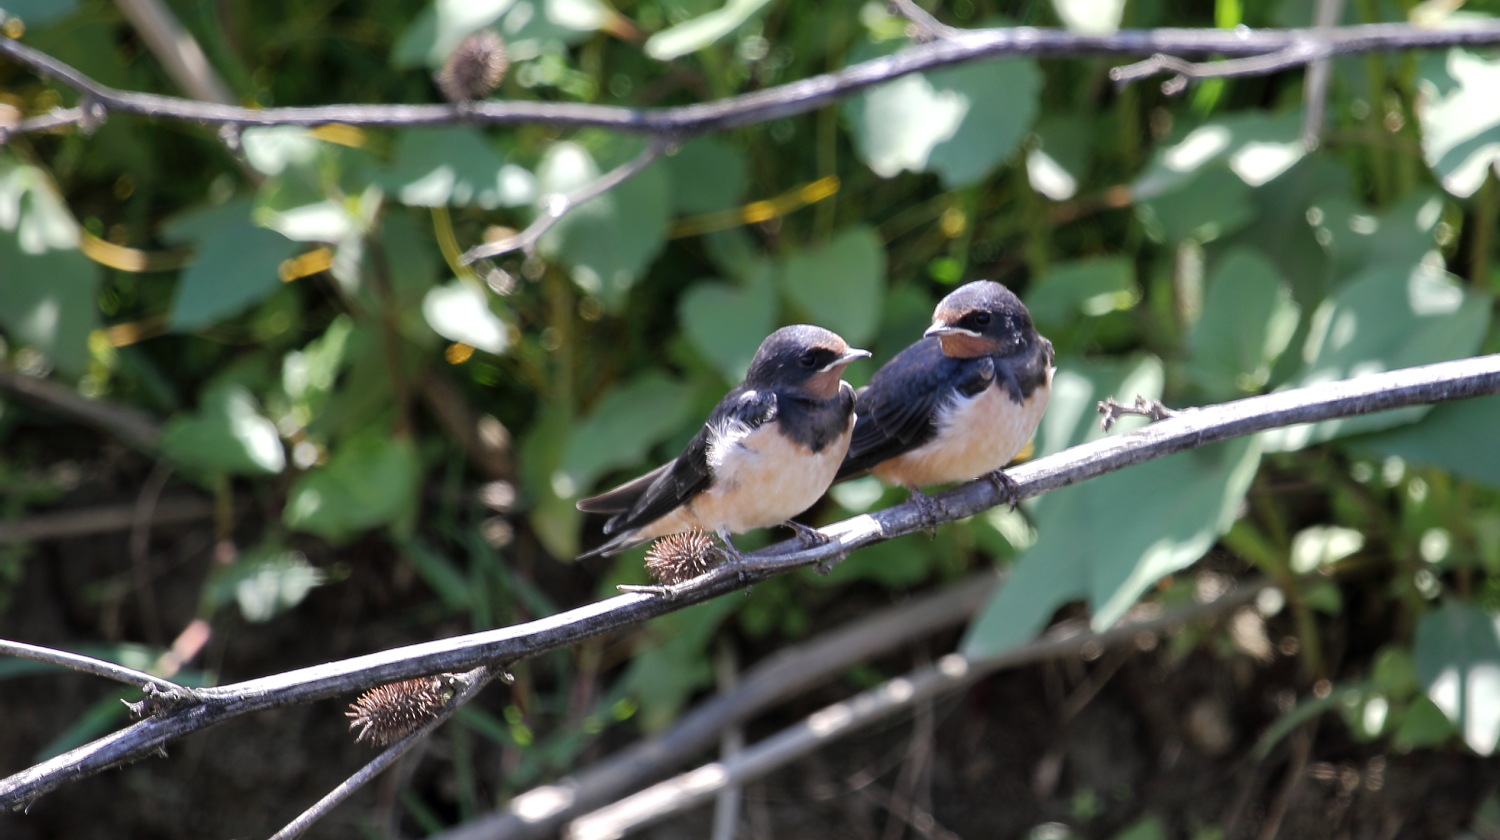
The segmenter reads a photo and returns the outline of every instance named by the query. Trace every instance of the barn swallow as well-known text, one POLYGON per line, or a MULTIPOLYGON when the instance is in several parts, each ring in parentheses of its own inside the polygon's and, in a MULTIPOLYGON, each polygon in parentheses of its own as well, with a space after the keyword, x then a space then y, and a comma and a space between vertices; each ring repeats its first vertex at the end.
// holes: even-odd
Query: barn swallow
POLYGON ((1052 343, 1038 334, 1023 303, 1000 283, 982 280, 966 284, 945 297, 935 309, 933 323, 920 339, 879 369, 857 398, 858 419, 848 454, 837 475, 838 481, 868 472, 887 483, 906 487, 929 521, 936 512, 919 487, 968 480, 987 474, 1015 505, 1015 487, 1002 470, 1031 438, 1049 401, 1054 355, 1052 343))
POLYGON ((678 458, 611 491, 578 502, 576 507, 585 512, 614 514, 603 527, 610 540, 580 558, 613 554, 654 538, 695 529, 717 533, 732 560, 740 557, 729 535, 779 524, 790 526, 805 543, 821 542, 820 534, 790 519, 815 503, 831 484, 849 446, 854 423, 855 391, 840 378, 846 365, 871 354, 851 347, 837 334, 816 326, 798 325, 778 329, 759 346, 744 381, 721 400, 678 458))

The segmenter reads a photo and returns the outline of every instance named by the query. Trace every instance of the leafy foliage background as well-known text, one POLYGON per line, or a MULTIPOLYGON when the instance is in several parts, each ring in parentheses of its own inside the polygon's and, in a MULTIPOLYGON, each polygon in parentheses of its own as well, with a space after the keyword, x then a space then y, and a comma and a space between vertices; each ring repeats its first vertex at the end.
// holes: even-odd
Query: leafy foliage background
MULTIPOLYGON (((4 546, 1 615, 61 646, 105 645, 110 656, 168 670, 188 628, 212 628, 186 665, 202 681, 545 615, 643 579, 637 551, 609 567, 568 565, 597 533, 572 502, 673 455, 775 326, 803 320, 828 326, 884 361, 916 337, 947 288, 983 276, 1017 288, 1059 353, 1056 395, 1036 442, 1042 454, 1097 436, 1094 402, 1135 393, 1185 406, 1493 351, 1500 62, 1459 49, 1335 59, 1322 143, 1303 144, 1302 72, 1204 82, 1171 99, 1149 84, 1112 88, 1106 60, 1001 60, 905 77, 810 115, 693 139, 619 187, 571 213, 527 256, 461 267, 462 248, 527 224, 551 195, 584 184, 641 150, 641 138, 547 127, 247 128, 230 147, 199 127, 112 117, 94 131, 18 137, 0 150, 0 364, 157 419, 157 446, 130 452, 8 396, 0 406, 0 488, 7 518, 137 496, 153 466, 214 503, 210 528, 158 535, 147 552, 78 558, 66 626, 36 624, 26 602, 58 583, 55 548, 28 542, 4 546), (341 601, 383 629, 341 621, 336 641, 305 625, 341 601), (286 634, 296 653, 280 660, 262 647, 286 634)), ((1104 628, 1140 603, 1191 597, 1190 567, 1208 554, 1216 575, 1261 571, 1286 594, 1257 613, 1269 653, 1223 632, 1200 640, 1223 668, 1291 661, 1278 722, 1245 736, 1268 750, 1312 716, 1331 711, 1344 738, 1382 752, 1492 755, 1500 738, 1500 522, 1494 398, 1294 428, 1150 463, 1042 497, 1024 516, 1002 511, 860 552, 828 577, 797 576, 659 620, 640 634, 524 665, 510 695, 466 712, 443 760, 459 789, 434 785, 403 800, 405 820, 428 829, 452 823, 670 720, 712 681, 716 639, 762 652, 818 631, 830 618, 998 561, 1013 571, 959 642, 971 654, 1017 645, 1081 602, 1104 628)), ((878 4, 569 0, 173 4, 239 101, 261 105, 436 101, 430 74, 466 33, 491 26, 504 35, 513 65, 498 98, 659 106, 730 97, 899 50, 907 27, 878 4)), ((30 44, 121 90, 175 91, 116 7, 93 0, 10 2, 30 44)), ((957 26, 1101 22, 1113 7, 1126 27, 1306 26, 1309 3, 964 3, 938 10, 957 26)), ((56 738, 13 739, 4 754, 13 769, 121 722, 111 695, 56 738)), ((810 517, 824 522, 901 499, 866 479, 837 487, 810 517)), ((4 65, 0 101, 29 115, 72 95, 4 65)), ((1423 9, 1372 0, 1347 4, 1346 23, 1404 20, 1423 9)), ((1108 826, 1151 815, 1151 805, 1133 799, 1071 820, 1108 826)), ((1461 14, 1488 19, 1497 4, 1473 2, 1461 14)))

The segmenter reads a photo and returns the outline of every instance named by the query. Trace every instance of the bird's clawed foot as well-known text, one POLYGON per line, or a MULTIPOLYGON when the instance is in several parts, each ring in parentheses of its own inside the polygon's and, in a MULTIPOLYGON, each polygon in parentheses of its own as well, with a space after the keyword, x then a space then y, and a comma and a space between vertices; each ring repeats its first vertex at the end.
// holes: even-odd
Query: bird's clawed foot
POLYGON ((1011 511, 1015 511, 1021 499, 1019 485, 1001 469, 997 469, 985 475, 1001 494, 1003 500, 1007 502, 1011 511))
POLYGON ((786 520, 783 525, 792 530, 803 548, 813 548, 829 543, 832 538, 818 530, 792 520, 786 520))

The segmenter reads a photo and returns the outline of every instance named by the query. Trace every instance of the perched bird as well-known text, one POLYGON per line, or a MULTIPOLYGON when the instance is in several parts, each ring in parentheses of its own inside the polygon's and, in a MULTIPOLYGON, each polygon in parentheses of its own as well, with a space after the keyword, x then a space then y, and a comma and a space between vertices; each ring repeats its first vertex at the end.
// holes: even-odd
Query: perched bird
POLYGON ((576 503, 583 512, 614 514, 603 530, 613 538, 581 557, 609 555, 658 537, 698 529, 718 534, 732 559, 740 558, 729 535, 781 523, 793 528, 805 543, 822 542, 818 532, 789 520, 815 503, 830 485, 847 451, 854 422, 855 395, 841 375, 848 363, 871 356, 866 350, 851 349, 839 335, 816 326, 796 325, 778 329, 759 346, 744 381, 720 401, 704 425, 676 459, 620 487, 576 503))
POLYGON ((858 395, 856 425, 848 454, 836 477, 840 480, 869 472, 884 482, 907 487, 929 520, 936 514, 920 487, 988 476, 1015 501, 1013 485, 1001 470, 1031 439, 1049 400, 1054 354, 1052 343, 1038 334, 1023 303, 1000 283, 982 280, 966 284, 945 297, 935 309, 933 323, 923 336, 884 365, 858 395))

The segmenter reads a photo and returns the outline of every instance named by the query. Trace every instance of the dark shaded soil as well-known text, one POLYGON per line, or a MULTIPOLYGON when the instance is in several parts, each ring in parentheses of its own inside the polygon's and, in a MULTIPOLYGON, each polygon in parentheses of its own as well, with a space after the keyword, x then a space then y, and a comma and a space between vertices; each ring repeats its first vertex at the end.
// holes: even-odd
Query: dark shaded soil
MULTIPOLYGON (((1449 838, 1467 826, 1480 802, 1500 788, 1500 762, 1482 761, 1457 748, 1396 754, 1383 744, 1355 743, 1336 715, 1325 715, 1256 760, 1254 745, 1294 698, 1306 696, 1294 657, 1260 662, 1244 654, 1168 644, 1004 672, 956 696, 852 737, 746 788, 739 836, 766 838, 1027 838, 1049 822, 1069 827, 1079 836, 1107 838, 1150 816, 1173 838, 1449 838)), ((346 698, 238 719, 175 744, 166 759, 151 759, 68 785, 34 803, 29 814, 0 815, 0 838, 231 838, 268 836, 374 755, 347 733, 346 698)), ((198 613, 202 586, 217 553, 213 525, 205 522, 154 529, 143 566, 133 565, 128 532, 43 541, 19 552, 21 575, 7 587, 0 636, 61 647, 130 641, 166 643, 198 613)), ((211 641, 190 667, 207 668, 225 683, 473 629, 433 606, 433 595, 376 539, 343 548, 309 547, 311 561, 348 577, 318 589, 292 612, 262 624, 245 623, 232 607, 215 613, 211 641)), ((464 779, 454 776, 454 756, 472 753, 476 789, 487 799, 504 792, 518 756, 447 728, 420 759, 356 796, 310 833, 311 837, 375 836, 394 821, 406 837, 426 834, 393 790, 398 780, 442 823, 461 819, 464 779)), ((53 672, 0 680, 0 772, 11 774, 33 763, 39 750, 95 710, 114 710, 121 692, 97 679, 53 672)), ((67 498, 70 507, 134 501, 146 466, 126 460, 96 469, 67 498)), ((840 680, 752 724, 752 742, 855 690, 840 680)), ((1368 656, 1391 629, 1330 627, 1328 636, 1351 664, 1368 656)), ((559 605, 589 601, 593 582, 569 568, 538 582, 559 605)), ((890 603, 892 594, 855 588, 824 614, 829 625, 890 603)), ((648 837, 707 837, 711 816, 706 807, 654 827, 648 837)), ((882 673, 894 675, 952 650, 951 636, 879 662, 882 673)), ((621 725, 586 750, 585 762, 602 756, 635 736, 621 725)), ((741 641, 745 665, 773 652, 769 643, 741 641)), ((503 714, 504 694, 491 689, 477 704, 497 718, 503 714)), ((241 528, 253 530, 259 521, 253 508, 237 517, 241 528)), ((536 697, 555 689, 538 668, 536 697)))

